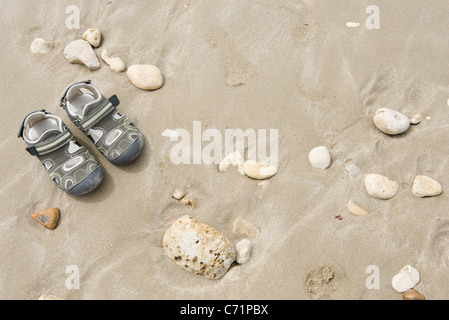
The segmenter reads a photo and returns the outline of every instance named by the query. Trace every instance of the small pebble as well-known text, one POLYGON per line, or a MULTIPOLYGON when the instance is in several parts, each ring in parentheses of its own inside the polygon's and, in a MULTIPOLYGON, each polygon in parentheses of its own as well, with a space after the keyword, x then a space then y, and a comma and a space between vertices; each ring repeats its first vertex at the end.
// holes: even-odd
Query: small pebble
POLYGON ((418 271, 418 270, 409 265, 405 265, 400 271, 397 275, 393 277, 392 282, 392 286, 396 291, 401 293, 409 290, 412 289, 419 283, 420 279, 420 275, 418 271))
POLYGON ((410 126, 410 119, 404 115, 396 111, 386 108, 382 108, 377 110, 374 116, 373 121, 376 127, 381 131, 386 134, 391 135, 396 135, 401 134, 408 130, 410 126))
POLYGON ((263 180, 268 179, 277 174, 278 168, 277 166, 274 166, 267 163, 261 163, 251 160, 249 160, 244 163, 243 169, 245 174, 249 177, 253 179, 259 180, 263 180))
POLYGON ((427 120, 429 121, 433 119, 432 118, 431 116, 427 116, 426 119, 427 120))
POLYGON ((386 177, 382 175, 376 174, 368 174, 365 179, 365 186, 369 195, 379 199, 386 200, 393 198, 397 194, 398 190, 398 184, 394 181, 392 181, 386 177))
POLYGON ((443 191, 443 188, 441 184, 437 181, 429 177, 425 176, 417 176, 414 181, 412 188, 412 193, 414 196, 422 198, 427 197, 431 197, 441 195, 443 191))
POLYGON ((36 38, 32 43, 30 47, 31 52, 34 54, 45 54, 51 51, 54 47, 53 43, 46 41, 45 40, 41 38, 36 38))
POLYGON ((64 55, 67 60, 72 63, 83 64, 90 70, 98 70, 101 66, 100 62, 93 49, 89 42, 80 39, 74 41, 67 45, 64 51, 64 55))
POLYGON ((235 167, 237 166, 238 167, 238 171, 241 175, 245 175, 245 173, 243 169, 244 163, 244 159, 240 152, 239 151, 235 151, 227 156, 220 162, 219 167, 219 171, 224 172, 228 169, 229 165, 231 165, 235 167))
POLYGON ((426 300, 425 296, 420 293, 417 291, 413 289, 412 290, 408 290, 402 293, 403 300, 426 300))
POLYGON ((192 199, 187 199, 185 198, 181 200, 181 203, 185 205, 185 206, 189 206, 191 211, 192 210, 196 207, 196 202, 192 199))
POLYGON ((39 297, 38 300, 65 300, 63 299, 53 295, 43 295, 39 297))
POLYGON ((123 61, 119 57, 111 58, 108 55, 108 53, 106 49, 104 50, 103 50, 101 54, 101 58, 108 64, 113 71, 118 73, 122 72, 126 70, 126 67, 123 61))
POLYGON ((410 119, 410 123, 413 125, 415 125, 419 124, 422 120, 422 119, 421 115, 417 114, 410 119))
POLYGON ((360 25, 360 23, 354 22, 348 22, 347 21, 346 26, 350 28, 356 27, 359 27, 360 25))
POLYGON ((47 228, 52 230, 56 228, 58 222, 60 217, 60 212, 58 208, 52 208, 50 209, 32 214, 32 218, 37 221, 42 225, 47 228))
POLYGON ((312 166, 316 168, 325 169, 327 169, 330 165, 332 160, 331 157, 330 153, 327 147, 323 146, 321 146, 312 150, 309 154, 309 160, 312 166))
POLYGON ((101 42, 102 36, 101 32, 97 29, 95 28, 93 28, 88 30, 83 34, 82 39, 90 43, 94 48, 98 48, 99 47, 101 42))
POLYGON ((176 189, 172 196, 174 199, 179 200, 183 199, 184 198, 186 194, 183 190, 177 189, 176 189))
POLYGON ((163 86, 164 82, 162 73, 159 68, 153 65, 133 65, 128 68, 127 75, 131 83, 140 89, 145 90, 155 90, 159 89, 163 86))
POLYGON ((255 238, 259 236, 259 229, 256 227, 251 223, 243 219, 239 218, 235 221, 233 228, 233 233, 240 236, 250 238, 255 238))
POLYGON ((349 200, 348 204, 348 208, 349 212, 357 216, 367 216, 368 214, 368 212, 357 205, 351 200, 349 200))
POLYGON ((251 253, 252 246, 252 242, 248 239, 244 239, 237 243, 235 247, 236 251, 236 262, 239 264, 246 264, 249 260, 251 253))

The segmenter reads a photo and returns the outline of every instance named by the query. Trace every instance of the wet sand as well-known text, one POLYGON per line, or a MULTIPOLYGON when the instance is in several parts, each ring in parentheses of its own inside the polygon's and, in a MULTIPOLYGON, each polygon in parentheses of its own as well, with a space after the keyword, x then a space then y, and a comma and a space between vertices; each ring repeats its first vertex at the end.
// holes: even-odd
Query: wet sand
POLYGON ((128 1, 22 1, 0 1, 3 47, 1 54, 2 83, 0 92, 3 115, 0 128, 1 144, 0 299, 36 299, 45 294, 72 299, 402 299, 401 294, 393 290, 390 280, 408 263, 420 271, 421 281, 416 288, 429 299, 446 299, 449 295, 449 225, 448 204, 449 88, 449 26, 447 1, 380 1, 380 30, 367 30, 365 8, 374 3, 363 0, 278 1, 128 1), (174 165, 169 158, 174 143, 161 134, 167 129, 183 128, 191 131, 193 121, 201 121, 204 129, 279 129, 279 170, 266 188, 231 169, 222 174, 215 165, 174 165), (25 151, 25 143, 15 137, 25 115, 44 108, 61 117, 102 164, 107 174, 101 186, 91 194, 77 198, 64 194, 51 180, 40 163, 25 151), (145 148, 136 162, 124 168, 111 165, 70 121, 58 101, 68 84, 89 79, 107 96, 115 94, 121 99, 120 111, 128 116, 145 135, 145 148), (231 231, 235 220, 242 217, 259 228, 260 234, 253 242, 253 253, 247 265, 234 265, 222 279, 214 281, 183 271, 165 255, 161 240, 171 221, 187 214, 214 227, 235 243, 242 239, 231 231), (104 49, 121 57, 126 64, 155 64, 165 76, 165 87, 154 92, 141 91, 131 84, 125 74, 113 73, 105 63, 97 72, 65 61, 63 54, 64 47, 92 27, 100 29, 104 38, 97 55, 104 49), (410 116, 420 113, 424 120, 399 137, 382 134, 371 122, 375 111, 385 106, 410 116), (363 183, 365 174, 380 173, 398 182, 399 194, 387 202, 368 196, 363 183), (433 177, 446 188, 440 197, 420 199, 410 194, 414 177, 421 174, 433 177), (31 213, 58 206, 62 216, 57 230, 48 231, 31 218, 31 213), (329 147, 333 160, 330 169, 313 169, 308 160, 309 151, 320 145, 329 147), (66 28, 66 7, 77 4, 82 12, 79 31, 66 28), (32 55, 29 44, 37 37, 54 42, 55 48, 45 55, 32 55), (380 268, 380 288, 371 290, 366 287, 368 265, 380 268), (179 187, 198 203, 192 211, 171 197, 179 187), (80 289, 67 290, 68 266, 76 266, 80 272, 80 289), (351 198, 370 214, 359 218, 348 212, 347 205, 351 198), (320 278, 320 270, 327 265, 334 275, 328 282, 320 278), (350 163, 360 168, 361 174, 351 177, 346 169, 350 163), (360 22, 360 27, 348 28, 346 22, 360 22))

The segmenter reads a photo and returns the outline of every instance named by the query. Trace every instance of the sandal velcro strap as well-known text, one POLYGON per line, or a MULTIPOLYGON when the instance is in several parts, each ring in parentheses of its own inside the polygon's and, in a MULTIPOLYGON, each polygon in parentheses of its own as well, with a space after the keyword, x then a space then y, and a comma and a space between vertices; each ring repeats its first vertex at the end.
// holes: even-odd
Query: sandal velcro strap
POLYGON ((93 127, 96 124, 103 119, 119 105, 119 99, 115 95, 110 98, 105 100, 86 118, 79 122, 79 126, 82 130, 86 131, 93 127))
POLYGON ((28 147, 27 150, 31 155, 36 156, 40 156, 48 154, 55 151, 60 148, 66 145, 73 137, 72 133, 67 129, 61 133, 53 138, 41 143, 28 147))

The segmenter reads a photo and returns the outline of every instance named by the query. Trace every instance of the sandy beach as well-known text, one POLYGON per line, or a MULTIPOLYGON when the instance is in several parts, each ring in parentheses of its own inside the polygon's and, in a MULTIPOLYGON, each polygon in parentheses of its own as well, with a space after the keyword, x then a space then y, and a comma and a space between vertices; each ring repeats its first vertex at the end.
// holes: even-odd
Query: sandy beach
POLYGON ((449 298, 449 214, 447 208, 449 196, 449 70, 449 4, 443 0, 434 0, 430 3, 416 0, 374 1, 357 0, 225 1, 188 0, 138 1, 97 0, 93 1, 0 1, 2 26, 1 83, 0 170, 0 299, 36 300, 43 295, 54 295, 66 299, 200 299, 268 299, 311 300, 315 299, 402 300, 401 294, 392 288, 392 278, 407 264, 419 270, 421 280, 415 288, 430 301, 449 298), (192 132, 193 121, 200 121, 203 129, 279 130, 279 164, 277 174, 263 185, 232 168, 220 173, 216 164, 174 164, 169 156, 174 143, 162 133, 179 128, 192 132), (40 162, 25 151, 26 143, 16 135, 26 114, 44 108, 62 118, 79 141, 99 160, 106 174, 101 186, 86 196, 74 197, 64 193, 54 184, 40 162), (71 123, 58 102, 69 84, 89 79, 108 97, 116 94, 121 100, 119 111, 127 115, 146 137, 143 152, 134 163, 123 167, 110 164, 95 148, 89 139, 71 123), (234 244, 244 239, 232 230, 237 218, 245 219, 259 229, 248 264, 235 264, 219 281, 186 272, 170 260, 164 251, 162 239, 171 222, 187 214, 215 228, 234 244), (103 37, 101 47, 94 50, 99 58, 103 48, 126 63, 158 65, 164 76, 165 86, 155 91, 138 90, 128 79, 126 73, 115 73, 102 61, 100 70, 90 72, 84 65, 68 63, 63 53, 67 43, 80 38, 88 28, 99 28, 103 37), (399 136, 381 133, 372 122, 378 108, 390 108, 410 117, 420 113, 422 121, 399 136), (379 173, 398 183, 398 195, 386 201, 369 196, 364 184, 366 174, 379 173), (431 176, 444 187, 442 195, 420 199, 411 193, 414 178, 419 175, 431 176), (47 230, 31 218, 32 213, 56 207, 62 214, 57 229, 47 230), (311 166, 308 153, 317 146, 327 146, 333 159, 326 171, 311 166), (42 38, 55 44, 50 53, 33 55, 29 47, 35 38, 42 38), (80 29, 68 29, 66 8, 75 4, 80 10, 80 29), (379 29, 366 28, 367 6, 378 5, 380 18, 379 29), (197 205, 192 209, 171 197, 175 189, 182 189, 197 205), (379 287, 371 288, 367 283, 369 266, 378 269, 379 287), (68 288, 67 280, 74 265, 79 271, 79 288, 68 288), (349 199, 369 213, 358 217, 348 211, 349 199), (331 278, 321 279, 323 268, 332 272, 331 278), (347 22, 361 24, 349 28, 347 22))

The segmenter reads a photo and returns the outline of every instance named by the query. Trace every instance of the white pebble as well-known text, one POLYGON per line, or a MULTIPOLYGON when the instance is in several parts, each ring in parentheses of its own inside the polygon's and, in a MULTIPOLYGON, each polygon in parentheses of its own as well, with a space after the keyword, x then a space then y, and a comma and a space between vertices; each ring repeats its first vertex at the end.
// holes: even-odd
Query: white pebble
POLYGON ((172 196, 174 199, 179 200, 183 199, 185 196, 186 195, 185 191, 178 189, 176 189, 172 196))
POLYGON ((410 119, 404 115, 396 111, 386 108, 382 108, 377 110, 374 116, 373 121, 376 127, 381 131, 386 134, 391 135, 397 135, 403 133, 409 129, 410 125, 410 119))
POLYGON ((235 247, 236 251, 236 262, 239 264, 246 264, 249 260, 251 253, 252 246, 252 242, 248 239, 244 239, 237 243, 235 247))
POLYGON ((64 55, 67 60, 72 63, 76 63, 83 64, 88 67, 89 70, 98 70, 101 66, 100 62, 97 57, 92 47, 87 41, 79 39, 72 42, 66 47, 64 51, 64 55))
POLYGON ((309 154, 309 160, 312 166, 318 168, 323 169, 327 169, 330 165, 332 160, 331 157, 330 153, 327 147, 323 146, 321 146, 312 150, 309 154))
POLYGON ((346 26, 351 28, 352 27, 359 27, 360 25, 360 23, 354 22, 348 22, 347 21, 346 26))
POLYGON ((88 30, 83 34, 82 39, 89 42, 92 46, 96 48, 99 47, 99 46, 101 42, 102 36, 101 32, 98 29, 94 28, 93 28, 88 30))
POLYGON ((406 266, 402 268, 400 272, 392 279, 392 286, 396 291, 401 293, 414 288, 419 282, 420 280, 420 276, 419 271, 409 265, 406 265, 406 266))
POLYGON ((108 55, 108 53, 106 49, 104 50, 103 50, 101 54, 101 58, 108 64, 113 71, 118 73, 122 72, 126 70, 126 67, 123 61, 119 57, 111 58, 108 55))
POLYGON ((443 191, 443 188, 441 184, 437 181, 429 177, 425 176, 417 176, 414 180, 414 182, 412 188, 412 193, 414 196, 422 198, 427 197, 431 197, 440 195, 443 191))
POLYGON ((50 52, 54 47, 53 43, 46 41, 45 40, 41 38, 36 38, 32 43, 30 47, 31 52, 34 54, 44 54, 50 52))
POLYGON ((153 65, 133 65, 128 68, 127 75, 130 81, 138 88, 144 90, 156 90, 162 87, 164 83, 163 76, 159 68, 153 65))
POLYGON ((224 172, 226 171, 230 164, 231 165, 235 167, 238 166, 238 172, 242 175, 246 174, 245 173, 243 169, 244 163, 244 159, 240 152, 239 151, 235 151, 227 156, 220 162, 219 167, 219 171, 224 172))
POLYGON ((415 125, 419 124, 422 120, 422 118, 420 114, 417 114, 410 119, 410 123, 413 125, 415 125))
POLYGON ((269 179, 270 178, 276 174, 278 170, 278 167, 270 164, 268 163, 261 163, 251 160, 249 160, 244 163, 243 169, 246 175, 252 179, 261 180, 269 179))
POLYGON ((351 200, 349 200, 348 205, 348 211, 357 216, 367 216, 368 214, 368 212, 357 205, 351 200))
POLYGON ((392 181, 386 177, 382 175, 376 174, 368 174, 365 179, 365 186, 369 195, 379 199, 386 200, 393 198, 397 194, 398 190, 398 184, 394 181, 392 181))

